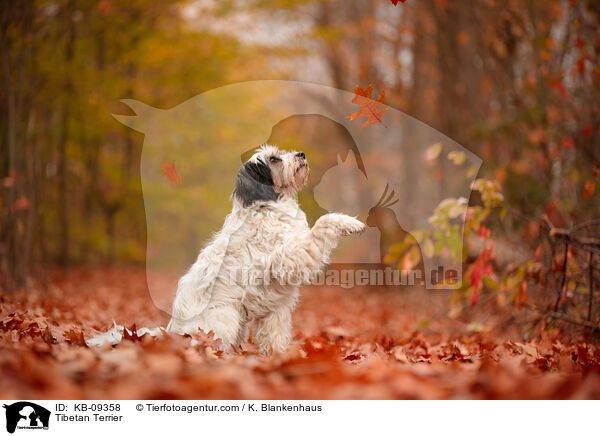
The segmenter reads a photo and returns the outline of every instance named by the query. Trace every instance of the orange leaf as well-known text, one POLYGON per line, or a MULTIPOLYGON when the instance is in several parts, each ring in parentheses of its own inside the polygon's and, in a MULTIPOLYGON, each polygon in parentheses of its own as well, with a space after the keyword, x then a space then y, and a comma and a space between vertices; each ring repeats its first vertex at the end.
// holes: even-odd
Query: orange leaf
POLYGON ((385 112, 390 108, 379 109, 385 96, 385 90, 381 91, 376 100, 373 100, 371 96, 373 89, 372 85, 369 85, 364 91, 358 84, 355 89, 355 96, 352 100, 352 102, 360 106, 360 109, 346 117, 352 120, 361 117, 367 117, 367 121, 362 124, 361 128, 363 128, 370 124, 381 123, 385 112))
POLYGON ((71 329, 68 331, 63 332, 63 336, 68 344, 75 345, 84 346, 82 347, 87 347, 87 343, 86 343, 84 338, 83 331, 77 331, 73 329, 71 329))
POLYGON ((592 180, 587 180, 584 186, 583 194, 584 198, 588 198, 592 197, 595 191, 595 182, 592 180))
POLYGON ((168 162, 161 165, 160 168, 164 170, 163 174, 165 175, 168 180, 174 183, 182 184, 182 181, 175 168, 175 166, 173 162, 168 162))
POLYGON ((535 260, 536 262, 540 262, 542 253, 542 247, 543 246, 539 245, 536 250, 535 253, 535 260))
POLYGON ((526 281, 522 281, 519 285, 515 302, 516 303, 516 307, 520 310, 524 308, 525 304, 527 301, 527 283, 526 281))

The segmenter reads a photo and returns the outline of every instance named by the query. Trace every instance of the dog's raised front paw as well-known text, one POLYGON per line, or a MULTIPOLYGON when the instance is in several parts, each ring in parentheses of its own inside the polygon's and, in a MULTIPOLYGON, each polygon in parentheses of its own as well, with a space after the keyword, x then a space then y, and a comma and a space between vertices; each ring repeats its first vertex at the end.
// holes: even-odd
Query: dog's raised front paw
POLYGON ((343 219, 340 227, 341 233, 344 236, 354 234, 359 234, 365 231, 366 227, 362 222, 350 216, 342 215, 343 219))
POLYGON ((314 229, 318 230, 321 229, 326 229, 335 231, 339 235, 343 236, 361 233, 367 228, 364 224, 355 218, 339 213, 330 213, 320 217, 315 224, 314 229))

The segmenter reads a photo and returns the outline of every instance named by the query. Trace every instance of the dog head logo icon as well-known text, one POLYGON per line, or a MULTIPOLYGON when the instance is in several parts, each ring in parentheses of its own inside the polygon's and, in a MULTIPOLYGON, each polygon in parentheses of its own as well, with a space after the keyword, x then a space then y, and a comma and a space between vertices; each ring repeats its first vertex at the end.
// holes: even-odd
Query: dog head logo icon
POLYGON ((6 428, 9 433, 14 433, 16 429, 48 429, 51 412, 43 407, 31 402, 21 401, 8 405, 4 405, 6 417, 6 428))

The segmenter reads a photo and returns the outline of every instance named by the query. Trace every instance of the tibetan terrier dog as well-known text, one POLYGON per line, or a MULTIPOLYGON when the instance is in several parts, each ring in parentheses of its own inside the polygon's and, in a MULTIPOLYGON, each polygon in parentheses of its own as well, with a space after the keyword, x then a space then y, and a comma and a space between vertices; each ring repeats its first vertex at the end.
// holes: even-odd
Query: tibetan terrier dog
POLYGON ((179 281, 168 331, 184 334, 197 332, 199 328, 206 332, 213 331, 222 341, 222 348, 227 351, 248 339, 248 323, 254 322, 253 341, 264 354, 284 351, 291 340, 291 320, 293 311, 299 296, 299 285, 312 283, 328 263, 330 255, 342 236, 364 231, 365 227, 359 220, 343 214, 331 213, 321 216, 311 229, 297 201, 297 194, 306 183, 310 172, 305 153, 283 151, 274 146, 264 145, 240 168, 236 176, 232 211, 225 219, 223 227, 199 254, 196 261, 179 281))

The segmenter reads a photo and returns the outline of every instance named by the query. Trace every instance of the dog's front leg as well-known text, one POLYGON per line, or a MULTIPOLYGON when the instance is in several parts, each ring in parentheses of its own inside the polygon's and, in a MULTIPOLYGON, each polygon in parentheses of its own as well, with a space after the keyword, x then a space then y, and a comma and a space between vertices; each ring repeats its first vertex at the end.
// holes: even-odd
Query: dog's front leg
POLYGON ((233 351, 232 346, 239 346, 238 340, 240 336, 240 329, 242 329, 240 313, 235 307, 231 306, 210 307, 199 317, 200 321, 198 327, 206 332, 213 331, 215 338, 221 339, 222 345, 218 348, 229 353, 233 351))
POLYGON ((363 232, 366 227, 362 222, 350 216, 340 213, 328 213, 319 218, 311 230, 311 232, 315 238, 323 238, 330 241, 330 242, 335 240, 336 244, 339 237, 363 232))
POLYGON ((267 355, 273 352, 284 352, 291 340, 292 322, 292 308, 285 306, 281 306, 266 316, 256 321, 256 327, 253 336, 253 341, 258 347, 261 353, 267 355))
POLYGON ((276 247, 269 258, 269 264, 271 275, 282 284, 311 284, 317 275, 328 262, 332 251, 337 245, 342 236, 363 232, 366 226, 356 219, 346 215, 337 213, 330 213, 319 218, 311 230, 288 241, 276 247))

